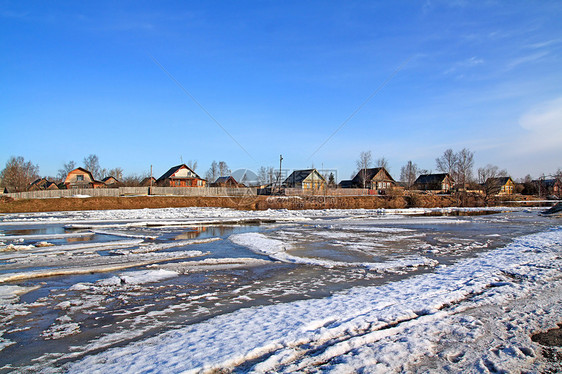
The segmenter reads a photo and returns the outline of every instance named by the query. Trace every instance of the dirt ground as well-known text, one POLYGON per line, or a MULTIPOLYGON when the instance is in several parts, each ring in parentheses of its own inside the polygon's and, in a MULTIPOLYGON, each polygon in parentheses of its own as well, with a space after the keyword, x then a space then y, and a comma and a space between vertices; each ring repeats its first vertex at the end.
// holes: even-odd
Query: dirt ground
MULTIPOLYGON (((137 196, 133 197, 106 197, 68 198, 21 200, 14 200, 7 198, 0 199, 0 213, 38 212, 78 210, 136 209, 149 208, 184 207, 222 207, 246 210, 286 209, 365 208, 373 209, 380 208, 402 208, 410 206, 408 199, 402 196, 396 197, 384 196, 332 197, 328 196, 286 197, 255 196, 251 197, 192 197, 170 196, 137 196)), ((453 205, 452 199, 444 198, 425 200, 423 206, 449 206, 453 205)))
POLYGON ((5 197, 0 197, 0 213, 46 212, 54 211, 97 210, 120 209, 162 208, 173 207, 222 207, 246 210, 287 209, 297 210, 302 209, 376 209, 385 208, 392 209, 416 207, 426 208, 460 206, 471 207, 485 206, 482 199, 473 195, 462 195, 407 194, 394 196, 304 196, 300 197, 270 196, 224 197, 149 196, 117 197, 60 198, 44 199, 26 199, 16 200, 5 197))

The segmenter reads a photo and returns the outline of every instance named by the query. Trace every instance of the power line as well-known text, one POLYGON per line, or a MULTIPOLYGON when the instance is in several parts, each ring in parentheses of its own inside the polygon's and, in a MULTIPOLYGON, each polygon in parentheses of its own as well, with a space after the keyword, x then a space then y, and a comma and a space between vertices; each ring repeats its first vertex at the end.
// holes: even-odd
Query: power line
POLYGON ((318 147, 309 157, 307 160, 308 161, 329 141, 358 113, 367 103, 393 79, 395 75, 403 69, 411 59, 414 55, 411 55, 383 82, 377 88, 349 117, 318 147))
POLYGON ((172 81, 191 99, 194 103, 198 105, 203 112, 218 126, 222 129, 222 131, 226 134, 247 154, 252 160, 256 161, 248 151, 228 132, 210 112, 189 92, 174 76, 151 55, 149 55, 153 61, 161 70, 165 72, 172 81))

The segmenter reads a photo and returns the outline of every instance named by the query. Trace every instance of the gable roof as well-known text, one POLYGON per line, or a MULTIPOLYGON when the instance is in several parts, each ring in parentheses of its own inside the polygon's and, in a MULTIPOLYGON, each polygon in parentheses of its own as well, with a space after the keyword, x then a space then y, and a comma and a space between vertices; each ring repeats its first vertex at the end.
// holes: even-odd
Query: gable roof
POLYGON ((237 181, 231 176, 227 176, 223 177, 219 177, 215 182, 216 183, 227 183, 230 179, 233 183, 237 184, 237 181))
POLYGON ((511 181, 511 177, 490 177, 492 178, 488 178, 485 183, 495 183, 499 185, 505 185, 510 179, 511 181))
POLYGON ((419 176, 416 180, 414 184, 429 184, 440 183, 447 177, 448 177, 452 180, 451 176, 447 173, 442 173, 438 174, 424 174, 419 176))
POLYGON ((92 181, 96 181, 95 180, 91 172, 81 167, 79 167, 70 171, 65 179, 65 183, 68 178, 68 176, 78 171, 79 171, 88 175, 92 181))
MULTIPOLYGON (((190 168, 185 164, 181 164, 171 168, 159 178, 158 177, 157 181, 161 181, 169 178, 182 168, 186 168, 187 169, 195 175, 195 178, 202 179, 190 168)), ((187 179, 189 178, 180 178, 183 179, 187 179)), ((190 179, 194 179, 190 177, 189 179, 190 179)))
POLYGON ((113 179, 115 182, 119 183, 119 182, 116 178, 112 176, 109 176, 103 179, 102 180, 103 183, 107 183, 109 181, 113 179))
POLYGON ((394 180, 388 171, 383 167, 378 167, 376 168, 372 168, 362 169, 358 171, 358 172, 352 180, 351 179, 352 183, 357 185, 362 184, 363 180, 364 177, 366 181, 369 181, 373 179, 381 170, 384 171, 389 178, 392 182, 396 182, 394 180))
POLYGON ((291 173, 286 179, 283 183, 286 184, 291 184, 300 183, 304 181, 309 175, 315 172, 320 178, 322 181, 326 182, 325 178, 315 169, 306 169, 302 170, 296 170, 291 173))

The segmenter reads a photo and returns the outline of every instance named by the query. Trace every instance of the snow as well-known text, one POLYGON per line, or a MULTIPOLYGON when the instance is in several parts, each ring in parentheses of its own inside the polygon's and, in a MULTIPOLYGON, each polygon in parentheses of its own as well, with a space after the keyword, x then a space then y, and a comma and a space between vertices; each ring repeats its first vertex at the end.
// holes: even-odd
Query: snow
MULTIPOLYGON (((408 371, 424 363, 430 368, 433 360, 441 364, 439 371, 469 372, 492 371, 520 371, 526 368, 533 368, 537 347, 527 335, 533 329, 553 326, 559 321, 562 302, 562 281, 559 269, 562 264, 562 226, 549 231, 519 238, 507 246, 449 266, 439 267, 433 272, 374 287, 355 288, 323 299, 304 300, 291 303, 244 309, 122 347, 114 348, 70 364, 67 368, 69 372, 81 372, 85 366, 91 372, 166 372, 228 370, 246 363, 244 371, 267 372, 325 371, 342 372, 356 371, 381 372, 408 371), (437 347, 453 340, 470 343, 443 348, 443 355, 439 356, 437 347), (487 317, 480 312, 486 308, 495 310, 498 316, 487 317), (521 299, 533 301, 533 305, 521 303, 521 299), (510 328, 514 323, 527 328, 510 328), (530 308, 535 312, 526 314, 530 308)), ((240 243, 252 245, 271 256, 278 256, 288 249, 283 244, 252 235, 233 238, 240 243)))
POLYGON ((351 266, 359 266, 378 271, 394 271, 401 268, 415 268, 421 266, 436 266, 438 262, 428 258, 418 256, 382 263, 364 263, 342 262, 295 256, 287 253, 292 247, 285 242, 278 240, 269 238, 265 235, 260 233, 245 233, 233 235, 229 238, 233 243, 247 247, 256 253, 269 256, 271 259, 283 262, 319 266, 330 268, 340 266, 348 267, 351 266))
POLYGON ((0 215, 1 247, 0 254, 0 334, 0 368, 25 372, 83 372, 85 367, 91 372, 306 372, 547 372, 540 346, 529 339, 533 333, 555 327, 562 314, 562 229, 555 219, 539 217, 534 209, 494 208, 489 211, 507 211, 516 213, 468 217, 424 217, 419 214, 467 212, 483 209, 329 210, 252 212, 217 208, 176 208, 121 211, 89 211, 0 215), (207 226, 206 230, 189 230, 202 237, 185 240, 183 227, 207 226), (29 240, 61 240, 48 247, 27 246, 29 240), (52 227, 83 230, 46 236, 52 227), (25 350, 28 340, 45 351, 37 354, 25 350), (11 364, 10 355, 21 350, 24 358, 11 364), (20 299, 21 295, 39 288, 36 292, 20 299), (92 239, 77 244, 73 239, 92 239), (527 222, 533 228, 521 230, 527 222))

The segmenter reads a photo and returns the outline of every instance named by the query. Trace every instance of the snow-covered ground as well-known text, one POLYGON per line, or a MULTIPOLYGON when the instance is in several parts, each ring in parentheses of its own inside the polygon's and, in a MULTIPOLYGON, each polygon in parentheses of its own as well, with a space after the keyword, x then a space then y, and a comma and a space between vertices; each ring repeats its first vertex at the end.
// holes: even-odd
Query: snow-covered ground
POLYGON ((476 213, 470 209, 271 211, 251 212, 212 208, 170 209, 13 214, 0 216, 0 371, 5 372, 201 372, 217 370, 247 372, 548 372, 562 369, 531 336, 555 327, 562 319, 562 228, 560 219, 540 217, 534 209, 488 209, 489 215, 456 215, 476 213))

